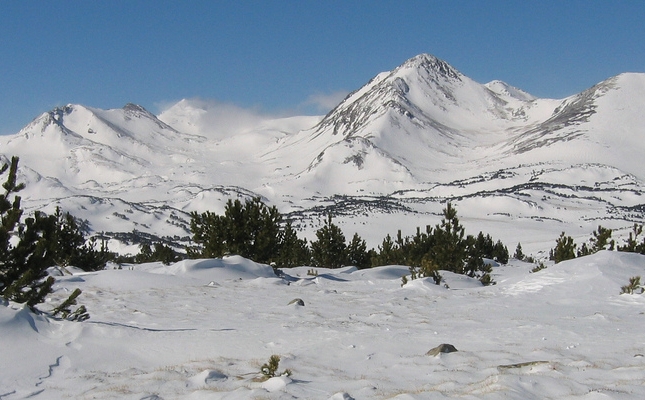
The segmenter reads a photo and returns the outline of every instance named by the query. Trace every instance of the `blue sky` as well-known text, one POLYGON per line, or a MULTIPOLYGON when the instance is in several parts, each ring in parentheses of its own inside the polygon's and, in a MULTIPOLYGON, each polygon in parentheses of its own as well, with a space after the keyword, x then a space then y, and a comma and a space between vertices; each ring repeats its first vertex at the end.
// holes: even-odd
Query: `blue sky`
POLYGON ((358 88, 379 72, 392 69, 418 53, 434 54, 481 84, 497 78, 540 97, 562 98, 583 90, 607 78, 623 72, 645 72, 645 1, 546 1, 334 1, 261 1, 120 1, 15 1, 0 2, 0 134, 14 133, 40 114, 62 104, 77 103, 100 108, 119 108, 129 102, 140 104, 154 113, 183 98, 201 98, 272 114, 324 114, 341 95, 358 88))

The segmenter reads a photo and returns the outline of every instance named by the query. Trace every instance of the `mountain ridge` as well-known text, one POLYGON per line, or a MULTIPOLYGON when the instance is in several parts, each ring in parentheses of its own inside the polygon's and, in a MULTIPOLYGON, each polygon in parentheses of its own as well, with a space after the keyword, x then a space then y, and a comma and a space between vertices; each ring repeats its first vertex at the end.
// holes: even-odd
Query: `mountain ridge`
POLYGON ((467 208, 463 218, 503 227, 512 221, 527 221, 526 235, 556 232, 568 226, 580 232, 599 221, 610 220, 618 228, 643 220, 639 207, 645 208, 645 174, 640 156, 645 150, 645 74, 628 73, 615 76, 566 99, 540 99, 501 81, 479 84, 435 56, 421 53, 391 71, 381 72, 350 94, 324 117, 252 118, 232 126, 231 130, 212 131, 214 118, 207 103, 183 100, 157 117, 139 105, 129 103, 120 109, 104 110, 72 104, 43 113, 15 135, 0 138, 0 154, 21 156, 21 178, 29 184, 23 200, 29 209, 59 206, 90 221, 93 231, 130 232, 137 230, 161 237, 187 237, 190 211, 221 211, 228 197, 258 197, 277 206, 308 236, 322 214, 333 212, 342 223, 367 235, 371 245, 391 231, 366 233, 369 221, 390 221, 390 211, 398 214, 402 229, 413 227, 420 217, 436 215, 446 200, 467 208), (557 221, 551 227, 543 221, 557 221))

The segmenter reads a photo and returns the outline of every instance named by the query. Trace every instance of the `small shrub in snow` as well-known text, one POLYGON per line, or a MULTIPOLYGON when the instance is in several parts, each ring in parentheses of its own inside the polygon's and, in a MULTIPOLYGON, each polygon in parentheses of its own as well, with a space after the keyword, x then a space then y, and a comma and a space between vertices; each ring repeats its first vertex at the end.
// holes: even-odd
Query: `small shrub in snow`
POLYGON ((410 274, 410 279, 408 280, 407 276, 402 276, 402 282, 401 286, 403 286, 409 282, 410 280, 414 280, 418 278, 431 277, 436 285, 439 285, 443 279, 439 272, 437 264, 431 258, 425 255, 421 262, 421 267, 415 267, 413 266, 409 267, 410 274))
POLYGON ((312 276, 318 276, 318 272, 317 270, 312 268, 307 271, 307 275, 312 276))
POLYGON ((419 277, 431 277, 436 285, 438 285, 441 283, 442 277, 439 272, 439 268, 437 263, 429 257, 424 257, 421 262, 421 267, 419 270, 419 277))
POLYGON ((479 279, 482 284, 482 285, 487 286, 491 285, 495 285, 496 283, 492 278, 492 277, 489 272, 485 272, 479 279))
POLYGON ((530 271, 533 273, 534 273, 542 270, 546 268, 546 266, 543 262, 539 262, 539 264, 530 271))
POLYGON ((299 298, 296 298, 292 300, 287 304, 290 305, 295 304, 299 306, 305 306, 305 304, 303 300, 299 298))
POLYGON ((629 252, 634 252, 642 254, 645 254, 645 238, 641 239, 639 237, 643 231, 643 225, 634 224, 633 228, 633 232, 630 233, 627 241, 624 246, 618 246, 618 251, 629 252))
POLYGON ((85 306, 82 305, 74 311, 71 311, 71 307, 77 304, 76 299, 82 292, 77 288, 64 302, 53 310, 51 315, 56 316, 60 314, 62 318, 72 321, 77 321, 81 322, 86 320, 90 318, 85 306))
POLYGON ((437 356, 443 353, 447 353, 458 352, 458 351, 454 345, 444 343, 434 348, 429 350, 426 354, 426 355, 431 356, 437 356))
POLYGON ((266 378, 270 378, 278 376, 291 376, 292 372, 288 369, 285 370, 280 374, 277 373, 279 366, 280 356, 276 355, 272 355, 269 359, 269 361, 261 366, 261 372, 266 378))
POLYGON ((629 279, 629 284, 621 287, 621 293, 619 294, 633 294, 639 290, 640 288, 640 294, 644 294, 645 290, 641 284, 640 280, 640 276, 634 276, 629 279))

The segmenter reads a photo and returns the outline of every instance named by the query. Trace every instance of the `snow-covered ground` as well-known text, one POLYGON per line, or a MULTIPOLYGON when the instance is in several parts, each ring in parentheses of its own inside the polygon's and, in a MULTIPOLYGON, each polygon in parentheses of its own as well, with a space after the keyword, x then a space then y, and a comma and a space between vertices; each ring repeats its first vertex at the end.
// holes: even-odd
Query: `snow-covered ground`
POLYGON ((406 267, 392 266, 369 269, 316 270, 318 276, 308 275, 308 266, 285 271, 282 278, 276 277, 270 268, 236 256, 218 260, 190 260, 167 266, 156 263, 57 277, 56 291, 42 308, 51 308, 77 287, 84 291, 79 301, 87 306, 92 319, 81 323, 56 320, 33 314, 13 303, 0 304, 0 399, 104 399, 108 398, 129 399, 435 399, 439 398, 538 399, 645 399, 645 295, 620 295, 620 289, 633 275, 645 276, 645 256, 607 251, 554 265, 532 274, 534 265, 517 261, 494 268, 493 276, 498 285, 484 287, 470 278, 443 272, 447 287, 416 279, 402 288, 400 276, 407 273, 406 267), (281 356, 278 372, 289 368, 293 374, 261 381, 260 367, 273 355, 281 356), (429 357, 425 352, 443 343, 453 344, 459 351, 429 357), (301 298, 305 306, 288 303, 301 298))

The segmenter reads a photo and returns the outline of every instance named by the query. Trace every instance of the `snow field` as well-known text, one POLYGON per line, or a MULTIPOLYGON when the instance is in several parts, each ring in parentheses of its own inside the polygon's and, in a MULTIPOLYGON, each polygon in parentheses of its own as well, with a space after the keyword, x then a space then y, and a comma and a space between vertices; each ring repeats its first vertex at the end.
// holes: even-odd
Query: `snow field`
POLYGON ((318 276, 307 275, 308 266, 285 271, 285 279, 273 277, 271 268, 235 256, 221 260, 192 260, 166 266, 156 263, 58 278, 56 291, 49 302, 52 306, 77 286, 83 290, 80 301, 87 306, 92 318, 83 323, 60 321, 32 314, 14 304, 0 305, 0 350, 5 361, 0 365, 0 397, 4 399, 36 398, 211 399, 283 398, 322 399, 350 398, 361 399, 511 398, 516 399, 632 399, 645 397, 645 342, 642 335, 645 296, 618 294, 631 275, 644 275, 645 256, 604 251, 595 255, 553 265, 537 273, 528 273, 534 265, 516 261, 494 268, 495 286, 485 287, 466 277, 443 272, 448 289, 421 278, 401 287, 400 277, 408 268, 397 265, 366 270, 347 268, 337 270, 317 269, 318 276), (293 376, 261 380, 260 367, 273 354, 282 357, 278 370, 292 369, 293 376), (424 353, 442 343, 451 343, 460 351, 433 357, 424 353), (288 304, 299 297, 306 305, 288 304))

